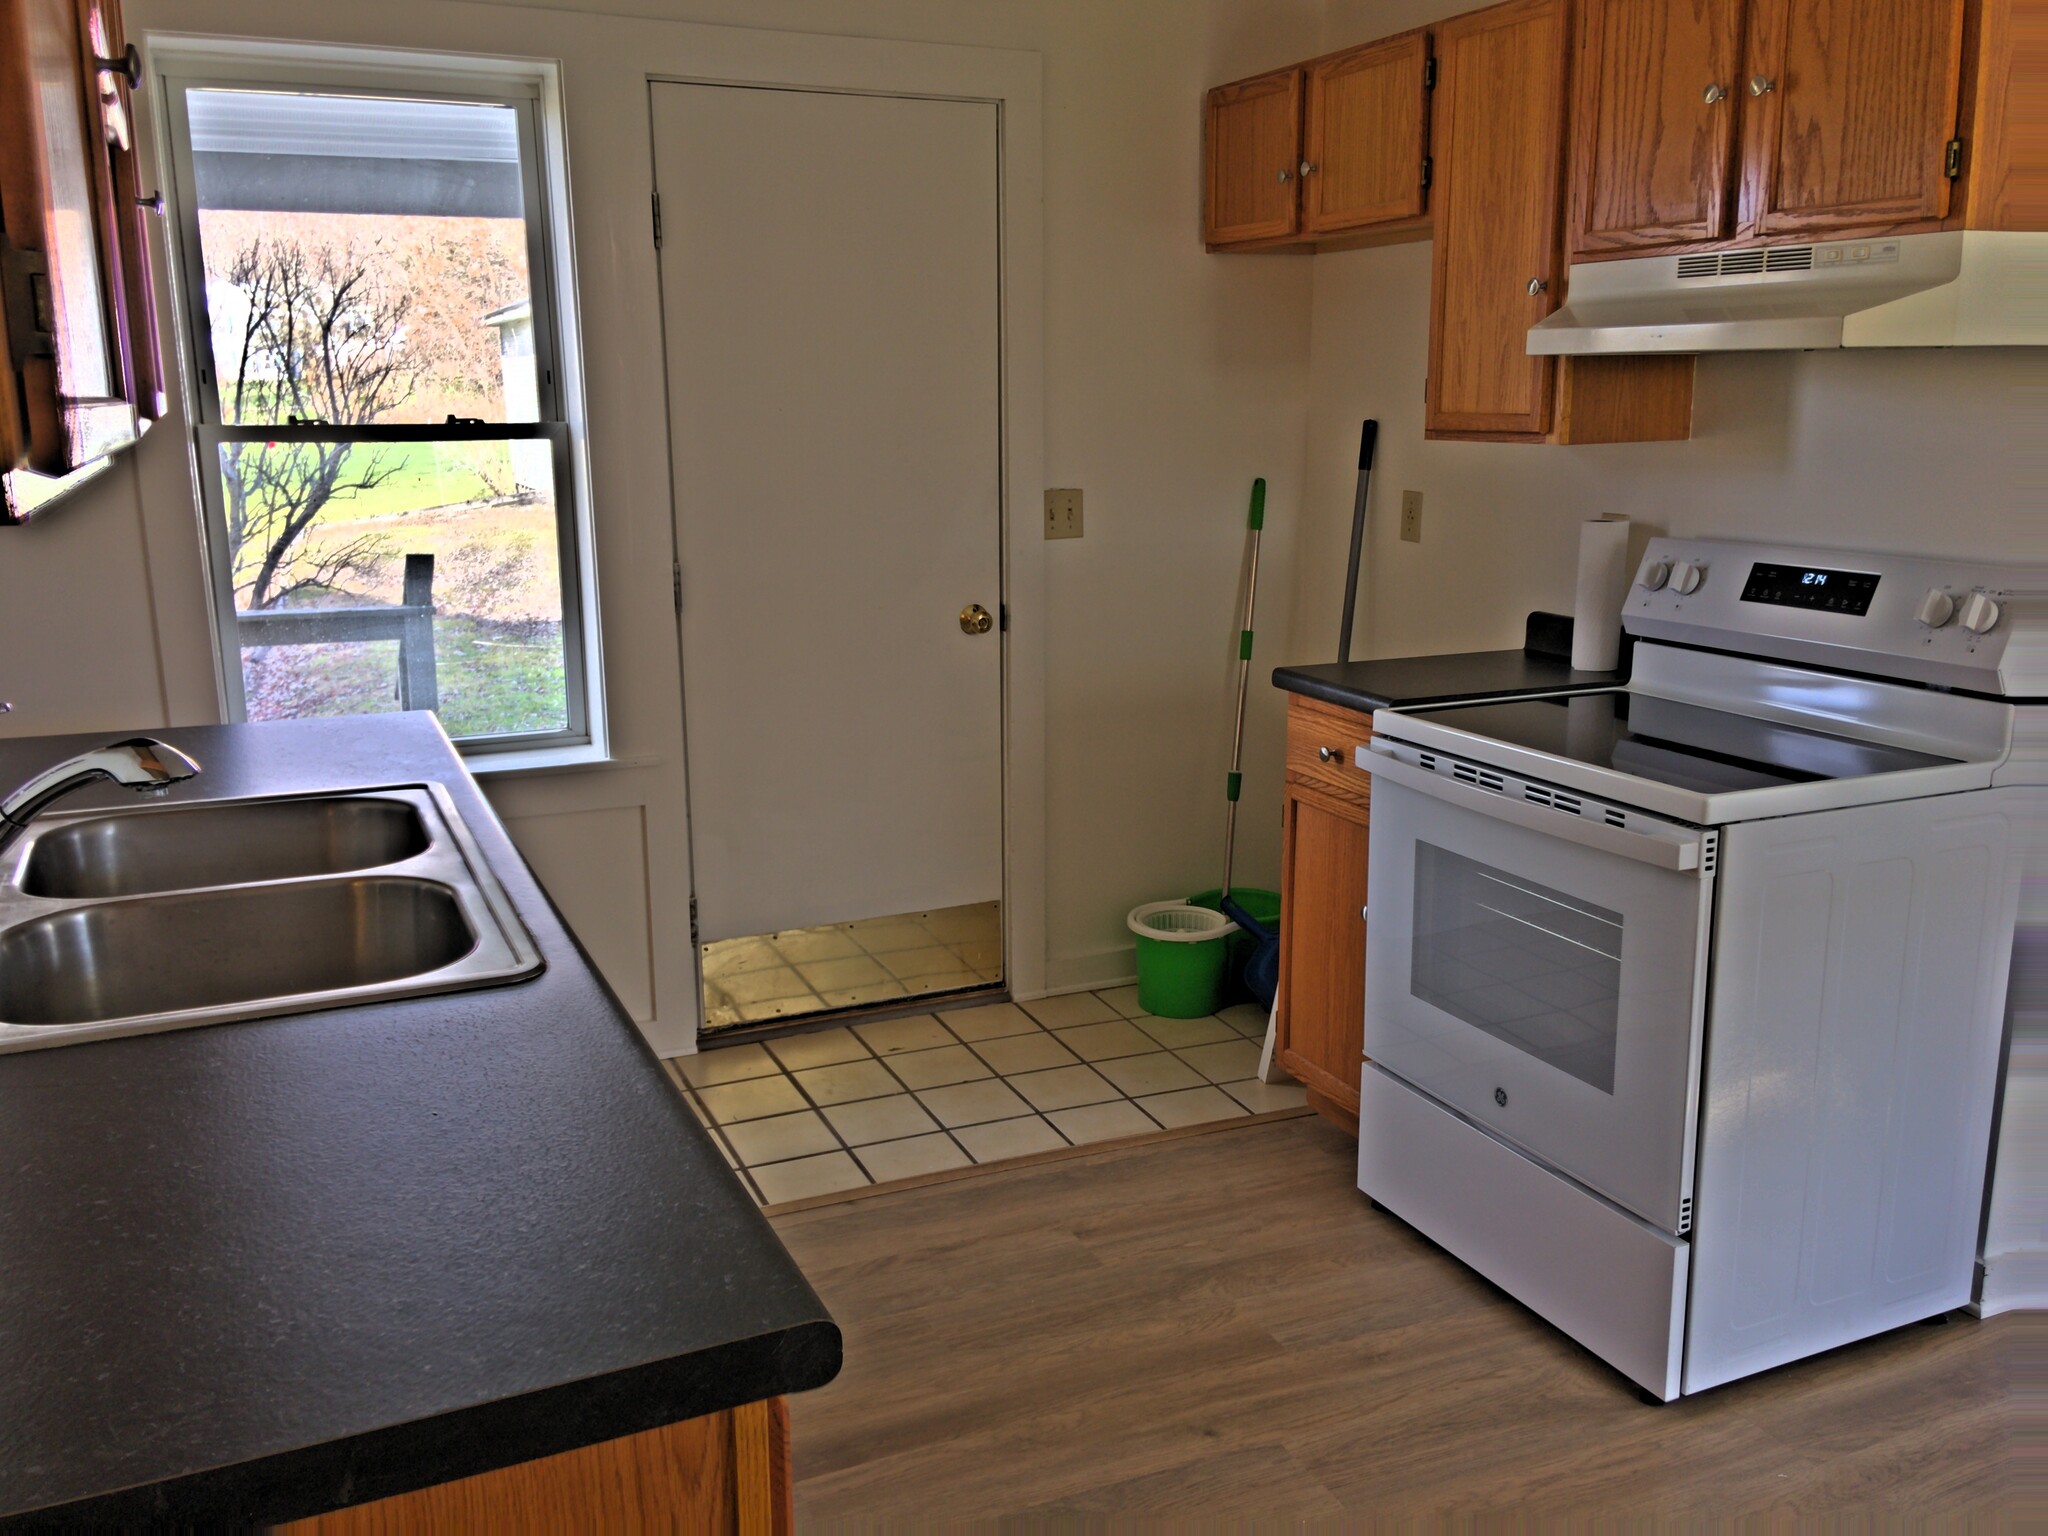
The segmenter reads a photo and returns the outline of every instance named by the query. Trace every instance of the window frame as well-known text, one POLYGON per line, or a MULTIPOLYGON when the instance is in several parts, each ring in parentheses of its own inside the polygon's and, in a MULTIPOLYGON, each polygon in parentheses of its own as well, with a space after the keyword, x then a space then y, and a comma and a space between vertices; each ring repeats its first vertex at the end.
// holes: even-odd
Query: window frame
POLYGON ((537 75, 394 62, 388 65, 330 58, 313 49, 224 56, 159 49, 156 56, 169 172, 164 189, 170 207, 167 233, 182 289, 177 322, 193 358, 185 383, 215 646, 217 688, 225 720, 244 723, 247 713, 220 463, 221 445, 245 440, 373 443, 546 440, 551 447, 564 666, 565 727, 558 731, 451 737, 459 753, 480 760, 596 747, 594 641, 587 629, 583 481, 574 455, 553 243, 564 218, 551 177, 547 81, 537 75), (472 426, 428 423, 377 425, 229 425, 222 418, 186 93, 210 88, 375 97, 508 107, 516 113, 533 335, 537 420, 472 426))

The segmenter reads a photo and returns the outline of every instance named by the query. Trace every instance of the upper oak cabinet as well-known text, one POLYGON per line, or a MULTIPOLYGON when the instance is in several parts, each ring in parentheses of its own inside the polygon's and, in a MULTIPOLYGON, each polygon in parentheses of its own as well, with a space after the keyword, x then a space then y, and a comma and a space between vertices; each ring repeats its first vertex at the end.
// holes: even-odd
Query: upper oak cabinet
POLYGON ((132 444, 142 425, 163 410, 143 221, 147 214, 138 185, 130 93, 139 82, 139 62, 123 38, 118 0, 0 0, 0 314, 0 522, 20 522, 65 487, 58 479, 132 444))
POLYGON ((1573 254, 1636 253, 1646 248, 1722 239, 1730 235, 1735 203, 1735 143, 1741 90, 1742 0, 1582 0, 1573 96, 1573 182, 1570 203, 1570 237, 1573 254))
POLYGON ((1550 358, 1527 355, 1525 333, 1554 308, 1562 274, 1558 230, 1568 37, 1566 0, 1517 0, 1445 22, 1437 32, 1436 146, 1430 369, 1426 392, 1428 428, 1433 432, 1538 437, 1548 429, 1555 369, 1550 358))
POLYGON ((1945 218, 1962 151, 1948 149, 1956 131, 1963 68, 1965 0, 1750 0, 1746 76, 1740 83, 1745 164, 1741 221, 1744 235, 1833 237, 1842 233, 1933 223, 1945 218))
POLYGON ((1317 237, 1422 218, 1430 173, 1428 146, 1429 39, 1425 32, 1414 31, 1315 60, 1307 66, 1303 157, 1300 165, 1303 233, 1317 237))
MULTIPOLYGON (((1570 247, 1576 257, 1636 255, 1730 241, 1840 237, 1937 228, 1949 219, 1966 149, 1960 118, 1967 76, 1969 0, 1580 0, 1579 45, 1574 67, 1570 247)), ((2012 0, 1978 0, 1983 36, 1980 94, 1998 84, 1990 47, 2012 0)))
POLYGON ((1292 68, 1213 89, 1208 93, 1205 120, 1206 169, 1205 240, 1212 246, 1292 238, 1299 229, 1298 173, 1301 162, 1302 70, 1292 68))
POLYGON ((1212 90, 1207 97, 1205 239, 1211 250, 1305 248, 1345 235, 1418 237, 1425 232, 1429 174, 1429 37, 1418 30, 1212 90))

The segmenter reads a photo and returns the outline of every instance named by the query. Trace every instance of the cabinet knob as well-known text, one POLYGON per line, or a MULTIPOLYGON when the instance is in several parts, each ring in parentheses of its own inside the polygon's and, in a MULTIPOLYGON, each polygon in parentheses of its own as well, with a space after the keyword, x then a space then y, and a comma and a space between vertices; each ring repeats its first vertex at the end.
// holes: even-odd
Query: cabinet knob
POLYGON ((93 58, 93 64, 96 72, 115 75, 126 81, 131 90, 140 90, 143 82, 142 62, 137 47, 130 42, 119 56, 93 58))
POLYGON ((1277 172, 1277 181, 1284 184, 1290 180, 1291 173, 1287 169, 1283 168, 1277 172))
POLYGON ((1768 77, 1759 74, 1752 76, 1748 84, 1749 93, 1754 97, 1761 97, 1775 90, 1775 81, 1768 77))
POLYGON ((1532 277, 1527 284, 1527 293, 1532 296, 1537 296, 1546 292, 1549 286, 1547 280, 1541 277, 1532 277))
POLYGON ((1304 178, 1314 173, 1318 170, 1317 164, 1304 160, 1299 164, 1299 172, 1304 178))
POLYGON ((1318 757, 1324 764, 1335 764, 1341 760, 1342 754, 1340 749, 1327 746, 1318 747, 1318 757))
POLYGON ((1725 87, 1718 83, 1712 83, 1706 86, 1702 94, 1703 100, 1707 105, 1714 105, 1727 98, 1728 93, 1725 87))

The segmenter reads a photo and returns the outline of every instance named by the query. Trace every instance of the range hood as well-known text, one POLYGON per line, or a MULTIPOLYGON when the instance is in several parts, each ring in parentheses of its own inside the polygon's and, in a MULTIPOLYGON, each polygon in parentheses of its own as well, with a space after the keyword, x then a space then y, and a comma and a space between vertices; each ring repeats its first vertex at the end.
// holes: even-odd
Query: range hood
POLYGON ((1573 263, 1568 270, 1567 302, 1527 334, 1530 355, 1675 353, 1862 347, 2048 345, 2048 233, 1956 231, 1800 245, 1756 245, 1703 253, 1573 263))

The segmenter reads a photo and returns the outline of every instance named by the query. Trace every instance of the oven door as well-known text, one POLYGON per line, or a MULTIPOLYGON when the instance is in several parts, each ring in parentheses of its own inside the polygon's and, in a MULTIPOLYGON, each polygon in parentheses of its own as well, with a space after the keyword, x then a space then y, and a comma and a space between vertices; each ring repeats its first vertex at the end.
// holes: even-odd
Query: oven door
POLYGON ((1682 1234, 1690 1227, 1693 1152, 1711 919, 1715 834, 1379 736, 1358 758, 1373 775, 1364 1054, 1390 1073, 1660 1228, 1682 1234))

